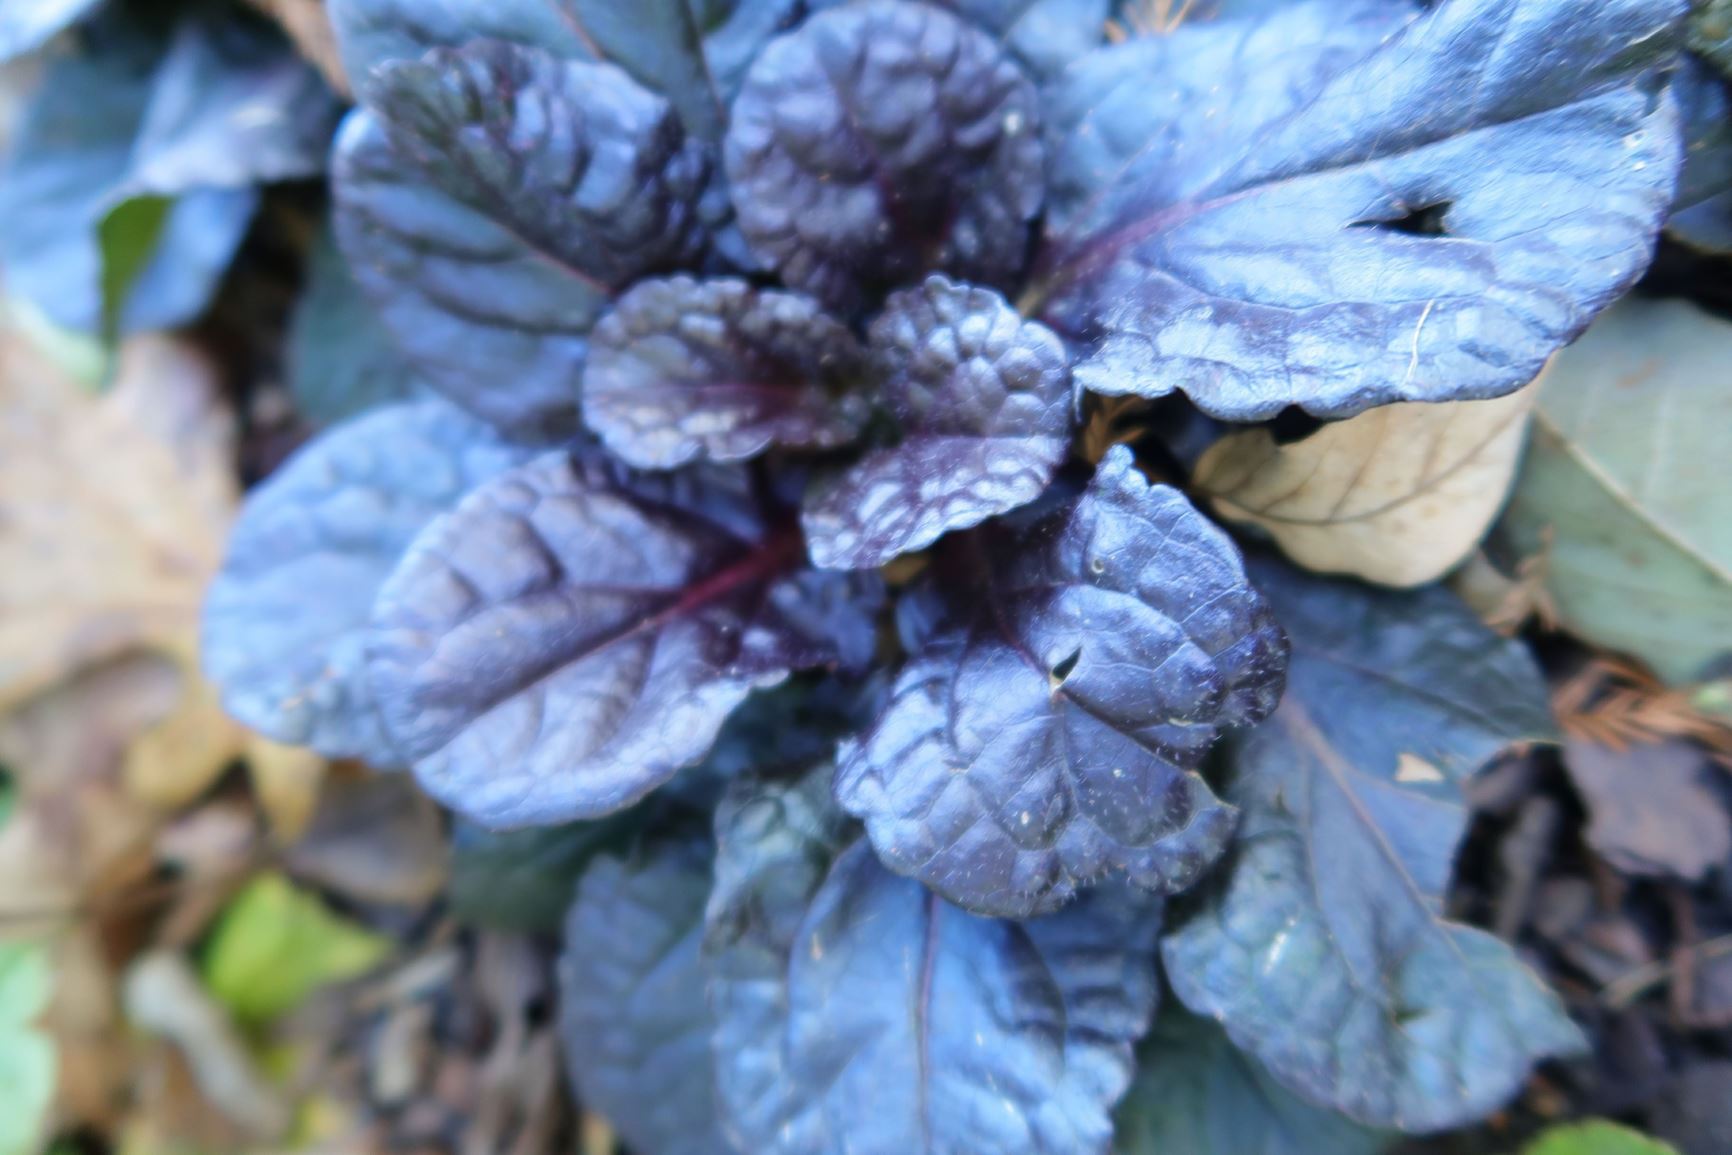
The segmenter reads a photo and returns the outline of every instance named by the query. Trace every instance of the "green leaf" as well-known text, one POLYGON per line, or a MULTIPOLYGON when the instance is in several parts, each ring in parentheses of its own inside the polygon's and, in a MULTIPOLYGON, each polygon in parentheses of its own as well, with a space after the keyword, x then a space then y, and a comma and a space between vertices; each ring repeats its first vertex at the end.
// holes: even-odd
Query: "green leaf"
POLYGON ((47 949, 38 943, 0 943, 0 1155, 23 1155, 34 1150, 54 1092, 57 1056, 53 1041, 31 1024, 46 1009, 54 984, 47 949))
POLYGON ((223 914, 207 948, 203 968, 204 979, 212 994, 240 1019, 258 1023, 286 1013, 320 987, 360 976, 382 961, 391 949, 390 941, 330 912, 317 897, 292 885, 283 875, 274 873, 260 876, 236 897, 223 914))
POLYGON ((1524 1150, 1524 1155, 1677 1155, 1675 1148, 1644 1136, 1633 1130, 1605 1121, 1591 1121, 1586 1123, 1552 1128, 1524 1150))
POLYGON ((101 333, 106 341, 118 337, 121 316, 133 288, 159 247, 174 200, 165 196, 145 195, 123 200, 103 216, 98 227, 101 276, 101 333))
POLYGON ((1116 1155, 1376 1155, 1388 1142, 1386 1134, 1360 1126, 1345 1117, 1305 1102, 1277 1083, 1252 1056, 1235 1048, 1219 1025, 1170 1006, 1162 1010, 1151 1033, 1137 1049, 1137 1076, 1116 1115, 1116 1155))
POLYGON ((556 932, 574 896, 577 881, 591 860, 603 851, 620 849, 634 837, 641 825, 640 816, 627 812, 597 821, 580 821, 558 826, 497 832, 460 820, 454 831, 449 899, 452 913, 460 922, 495 929, 522 932, 556 932))
POLYGON ((1630 299, 1608 311, 1579 342, 1558 355, 1542 389, 1529 454, 1505 520, 1507 537, 1524 554, 1547 550, 1546 584, 1565 626, 1592 642, 1634 654, 1674 683, 1688 681, 1732 647, 1732 491, 1725 486, 1725 433, 1732 421, 1732 324, 1683 301, 1630 299))

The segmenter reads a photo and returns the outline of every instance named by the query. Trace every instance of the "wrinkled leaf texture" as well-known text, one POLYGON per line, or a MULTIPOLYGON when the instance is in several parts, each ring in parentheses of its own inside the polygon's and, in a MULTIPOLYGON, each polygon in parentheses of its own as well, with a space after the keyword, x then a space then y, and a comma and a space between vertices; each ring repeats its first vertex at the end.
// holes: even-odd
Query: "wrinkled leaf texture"
POLYGON ((964 559, 975 571, 952 578, 960 602, 908 660, 896 679, 890 702, 871 729, 842 748, 836 781, 837 800, 864 821, 886 866, 920 880, 967 910, 1016 918, 1055 910, 1085 884, 1115 873, 1160 894, 1190 887, 1226 848, 1234 825, 1234 809, 1218 800, 1197 771, 1222 726, 1255 722, 1272 710, 1282 686, 1287 641, 1247 581, 1235 546, 1173 489, 1149 485, 1135 469, 1129 450, 1119 446, 1106 456, 1086 494, 1035 522, 975 545, 988 555, 964 559))
POLYGON ((868 0, 814 15, 795 32, 771 42, 752 66, 733 109, 723 153, 740 229, 754 254, 787 283, 846 313, 871 304, 885 291, 935 269, 986 284, 1001 284, 1022 269, 1030 223, 1043 205, 1044 163, 1035 88, 990 36, 941 9, 902 0, 868 0))
POLYGON ((1424 14, 1381 0, 1328 1, 1281 8, 1262 19, 1200 23, 1100 51, 1065 72, 1047 99, 1054 177, 1048 243, 1025 304, 1062 335, 1094 347, 1075 372, 1096 393, 1156 396, 1180 389, 1209 414, 1238 422, 1267 418, 1289 405, 1334 418, 1390 402, 1485 398, 1517 389, 1645 269, 1681 163, 1678 112, 1665 86, 1683 11, 1682 0, 1444 0, 1424 14))
POLYGON ((365 671, 365 644, 375 597, 405 550, 427 524, 481 482, 532 457, 534 452, 503 442, 491 428, 438 399, 388 406, 339 426, 291 458, 251 494, 229 539, 225 563, 206 596, 203 625, 204 669, 221 689, 225 706, 237 719, 277 741, 307 745, 330 757, 358 757, 386 767, 404 764, 375 710, 365 671))
POLYGON ((718 461, 744 460, 775 446, 809 449, 835 448, 857 437, 868 416, 864 352, 847 327, 827 316, 816 302, 802 295, 755 287, 736 279, 701 281, 682 276, 642 283, 629 291, 595 329, 583 380, 583 418, 617 456, 639 468, 673 468, 700 457, 718 461))
POLYGON ((1461 1125, 1489 1114, 1519 1090, 1535 1060, 1576 1050, 1582 1039, 1557 997, 1496 937, 1443 917, 1443 898, 1468 816, 1461 785, 1505 747, 1553 735, 1544 681, 1523 647, 1490 633, 1455 596, 1437 586, 1404 595, 1313 577, 1266 558, 1250 568, 1293 640, 1286 696, 1269 722, 1227 743, 1224 796, 1244 813, 1233 852, 1162 947, 1174 992, 1192 1011, 1221 1021, 1232 1039, 1299 1095, 1371 1126, 1423 1132, 1461 1125))
MULTIPOLYGON (((928 0, 932 5, 949 10, 995 36, 1036 77, 1050 76, 1097 47, 1103 41, 1112 5, 1109 0, 928 0)), ((810 0, 809 7, 816 10, 841 6, 850 0, 810 0)))
POLYGON ((633 475, 598 456, 556 450, 479 488, 419 537, 378 598, 369 653, 370 677, 391 735, 413 760, 423 785, 442 802, 488 827, 503 828, 599 816, 634 802, 708 753, 724 720, 753 690, 778 684, 793 670, 862 663, 871 655, 880 586, 875 578, 820 573, 803 568, 797 534, 759 501, 746 471, 712 465, 657 475, 633 475))
POLYGON ((589 330, 617 293, 644 275, 685 266, 700 256, 707 234, 697 210, 711 172, 706 148, 686 137, 669 105, 611 66, 577 63, 504 42, 480 41, 459 50, 433 49, 423 62, 392 62, 375 73, 367 92, 377 112, 359 111, 345 124, 337 146, 335 224, 340 245, 400 347, 432 384, 459 403, 508 430, 541 435, 570 431, 589 330))
POLYGON ((603 855, 584 871, 564 927, 564 951, 560 965, 561 1027, 567 1063, 578 1100, 607 1117, 631 1149, 644 1155, 719 1155, 729 1149, 719 1130, 713 1089, 714 1071, 710 1048, 711 1026, 701 952, 714 853, 708 839, 667 836, 645 844, 626 856, 603 855))
POLYGON ((802 521, 814 563, 826 568, 871 568, 927 546, 949 531, 966 528, 1031 502, 1045 490, 1069 449, 1072 402, 1068 364, 1063 343, 1043 325, 1024 321, 996 292, 932 275, 922 286, 893 294, 869 331, 878 399, 901 426, 902 440, 892 447, 875 450, 805 499, 802 521))
POLYGON ((739 1149, 774 1155, 804 1155, 845 1150, 863 1155, 997 1151, 1067 1155, 1107 1151, 1111 1138, 1110 1109, 1131 1079, 1131 1044, 1146 1030, 1158 996, 1153 963, 1161 900, 1118 885, 1096 890, 1063 912, 1024 923, 980 919, 882 868, 863 839, 844 846, 851 833, 827 798, 827 771, 822 767, 799 783, 743 788, 725 801, 716 818, 721 850, 705 939, 714 1016, 717 1085, 727 1132, 739 1149))

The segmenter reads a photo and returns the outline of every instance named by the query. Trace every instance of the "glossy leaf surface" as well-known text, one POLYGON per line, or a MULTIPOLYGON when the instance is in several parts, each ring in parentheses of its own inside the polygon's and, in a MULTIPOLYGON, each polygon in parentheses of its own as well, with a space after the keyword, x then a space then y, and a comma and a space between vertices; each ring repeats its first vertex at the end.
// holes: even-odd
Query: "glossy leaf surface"
POLYGON ((903 439, 895 446, 873 451, 807 497, 802 519, 814 563, 826 568, 870 568, 931 544, 948 531, 970 527, 1032 501, 1043 492, 1068 450, 1072 403, 1069 368, 1063 344, 1045 326, 1025 321, 993 290, 958 284, 934 274, 920 287, 893 294, 870 330, 878 398, 901 425, 903 439))
POLYGON ((1577 335, 1646 268, 1681 160, 1677 112, 1664 87, 1684 5, 1626 0, 1583 6, 1571 0, 1445 0, 1416 19, 1399 3, 1369 13, 1331 1, 1279 10, 1265 19, 1202 24, 1103 51, 1067 71, 1052 97, 1048 114, 1058 172, 1079 174, 1055 190, 1054 230, 1028 300, 1060 334, 1094 344, 1077 380, 1096 393, 1156 396, 1180 389, 1212 416, 1241 421, 1268 418, 1290 404, 1333 418, 1394 401, 1458 400, 1502 395, 1533 379, 1548 355, 1577 335))
POLYGON ((595 329, 583 385, 584 419, 616 455, 639 468, 672 468, 699 457, 729 462, 753 457, 773 446, 816 449, 843 445, 858 434, 867 416, 864 352, 846 327, 828 317, 817 303, 799 294, 757 289, 740 280, 697 281, 686 276, 636 285, 595 329))
POLYGON ((617 293, 645 274, 681 266, 699 256, 706 238, 697 207, 711 172, 704 147, 686 139, 670 106, 609 66, 581 64, 498 42, 480 42, 459 50, 434 50, 425 62, 391 64, 379 72, 369 92, 377 113, 357 113, 345 126, 338 144, 335 221, 339 242, 399 346, 435 388, 500 426, 534 433, 571 427, 589 330, 617 293))
POLYGON ((486 425, 438 400, 386 407, 341 426, 309 445, 251 493, 229 541, 226 562, 207 595, 203 626, 204 668, 222 691, 225 707, 244 723, 278 741, 308 745, 331 757, 360 757, 384 766, 401 766, 404 760, 384 733, 366 680, 364 650, 374 598, 410 543, 432 520, 483 481, 527 459, 532 452, 505 443, 486 425))
POLYGON ((725 158, 740 228, 754 253, 787 283, 842 311, 853 311, 931 269, 994 285, 1017 273, 1023 263, 1029 225, 1043 203, 1043 160, 1034 87, 988 35, 938 8, 905 0, 869 0, 813 16, 796 32, 772 42, 753 65, 741 90, 725 142, 725 158))
POLYGON ((1222 725, 1256 722, 1272 708, 1282 686, 1287 642, 1248 582, 1235 546, 1175 490, 1148 485, 1121 447, 1107 456, 1084 497, 994 544, 977 572, 956 584, 968 591, 898 674, 889 706, 859 741, 844 746, 836 780, 837 801, 863 819, 885 864, 919 879, 967 909, 1012 918, 1058 908, 1085 883, 1120 873, 1142 888, 1169 894, 1191 886, 1227 847, 1235 818, 1196 771, 1222 725))
POLYGON ((721 851, 706 938, 714 1013, 718 1086, 730 1137, 740 1149, 783 1155, 847 1150, 865 1155, 899 1155, 979 1150, 1052 1153, 1106 1152, 1111 1140, 1110 1108, 1130 1081, 1131 1045, 1146 1029, 1155 1004, 1154 947, 1161 902, 1120 887, 1102 889, 1057 915, 1022 923, 979 919, 883 869, 863 839, 836 855, 835 843, 846 836, 828 806, 822 772, 803 783, 735 794, 717 816, 721 851))
POLYGON ((1230 740, 1224 796, 1244 812, 1234 851, 1163 946, 1168 976, 1179 998, 1194 1012, 1221 1020, 1232 1039, 1301 1096, 1375 1127, 1430 1132, 1481 1118, 1517 1093, 1536 1060, 1576 1050, 1582 1039, 1557 998, 1496 937, 1443 918, 1443 897, 1468 817, 1461 786, 1500 750, 1553 734, 1545 683, 1522 646, 1491 634, 1453 595, 1437 587, 1403 595, 1315 578, 1265 559, 1250 570, 1293 640, 1287 694, 1267 724, 1230 740))
POLYGON ((792 670, 858 662, 872 651, 876 584, 802 569, 797 535, 770 522, 743 471, 714 467, 675 474, 632 476, 596 457, 553 452, 484 486, 422 534, 379 596, 370 659, 371 680, 391 732, 434 797, 487 826, 508 827, 594 817, 629 805, 708 753, 727 715, 754 689, 777 684, 792 670))
POLYGON ((564 929, 565 950, 561 962, 561 1030, 566 1060, 579 1101, 606 1116, 633 1151, 648 1155, 717 1155, 727 1149, 717 1125, 710 1046, 710 1023, 700 951, 713 854, 707 839, 683 840, 667 837, 647 843, 627 857, 603 856, 591 863, 580 880, 564 929))

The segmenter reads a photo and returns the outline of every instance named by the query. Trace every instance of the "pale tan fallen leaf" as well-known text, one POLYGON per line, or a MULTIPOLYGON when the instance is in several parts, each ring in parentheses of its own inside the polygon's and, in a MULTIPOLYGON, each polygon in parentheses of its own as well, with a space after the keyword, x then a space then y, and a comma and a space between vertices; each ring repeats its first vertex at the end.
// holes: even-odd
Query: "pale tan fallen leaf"
POLYGON ((1410 587, 1437 579, 1471 554, 1494 520, 1510 490, 1537 392, 1538 381, 1506 397, 1482 401, 1392 404, 1328 426, 1300 441, 1282 446, 1263 427, 1232 434, 1210 447, 1197 466, 1194 481, 1223 517, 1261 526, 1294 561, 1319 572, 1349 574, 1389 586, 1410 587))
POLYGON ((253 737, 224 714, 217 694, 198 670, 198 623, 205 587, 217 568, 239 497, 234 467, 235 419, 223 402, 214 366, 193 345, 168 335, 145 335, 126 342, 112 390, 100 397, 84 389, 25 339, 0 334, 0 715, 51 693, 87 669, 125 657, 154 656, 179 687, 155 714, 122 725, 106 717, 97 729, 119 737, 110 757, 82 757, 85 766, 121 767, 124 782, 138 799, 158 809, 176 809, 201 794, 235 758, 248 755, 262 807, 281 836, 292 837, 310 818, 324 764, 253 737))
POLYGON ((255 797, 269 824, 273 838, 280 844, 294 843, 304 834, 315 813, 329 766, 323 757, 305 748, 284 745, 254 734, 248 737, 246 757, 255 797))
POLYGON ((245 731, 225 715, 215 688, 198 675, 193 655, 185 654, 176 658, 179 692, 174 710, 141 733, 128 746, 123 763, 123 780, 134 797, 164 810, 176 809, 194 800, 241 751, 246 741, 245 731))
POLYGON ((180 678, 172 663, 151 655, 136 655, 90 668, 0 718, 0 759, 13 770, 18 790, 18 809, 0 830, 0 922, 12 927, 55 927, 80 913, 82 906, 103 896, 95 892, 127 858, 147 844, 155 817, 127 794, 117 771, 129 743, 156 719, 171 711, 180 692, 180 678))
POLYGON ((228 449, 233 423, 221 413, 213 371, 188 350, 168 353, 157 338, 129 344, 116 385, 106 397, 90 396, 21 339, 0 339, 0 711, 9 709, 92 664, 135 650, 190 652, 204 586, 220 560, 221 545, 237 499, 228 449), (222 438, 219 446, 199 446, 198 439, 222 438))

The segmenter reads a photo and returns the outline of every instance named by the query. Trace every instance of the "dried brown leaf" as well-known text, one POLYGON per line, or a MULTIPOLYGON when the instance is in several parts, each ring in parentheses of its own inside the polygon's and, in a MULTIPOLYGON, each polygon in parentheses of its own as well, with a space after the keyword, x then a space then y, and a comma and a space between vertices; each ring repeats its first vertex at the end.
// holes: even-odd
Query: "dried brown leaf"
POLYGON ((1392 404, 1327 426, 1301 441, 1281 445, 1266 427, 1225 436, 1204 454, 1195 471, 1194 484, 1226 519, 1260 526, 1297 562, 1319 572, 1349 574, 1386 585, 1408 588, 1437 579, 1471 554, 1493 522, 1511 487, 1538 387, 1537 381, 1508 396, 1484 401, 1392 404))

